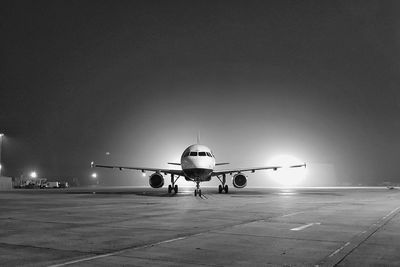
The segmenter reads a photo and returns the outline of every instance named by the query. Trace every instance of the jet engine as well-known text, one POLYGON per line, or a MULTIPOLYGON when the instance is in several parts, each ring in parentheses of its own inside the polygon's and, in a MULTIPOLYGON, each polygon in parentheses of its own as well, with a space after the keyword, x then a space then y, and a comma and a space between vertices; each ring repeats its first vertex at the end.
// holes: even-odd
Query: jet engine
POLYGON ((244 188, 247 184, 247 177, 241 173, 240 173, 233 175, 233 184, 235 188, 244 188))
POLYGON ((149 183, 152 188, 161 188, 164 184, 164 180, 163 176, 159 173, 153 173, 149 178, 149 183))

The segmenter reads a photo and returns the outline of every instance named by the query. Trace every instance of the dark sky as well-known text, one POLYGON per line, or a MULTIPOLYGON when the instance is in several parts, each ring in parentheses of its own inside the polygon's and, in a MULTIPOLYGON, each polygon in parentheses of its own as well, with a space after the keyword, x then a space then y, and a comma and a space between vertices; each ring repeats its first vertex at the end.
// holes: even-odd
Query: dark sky
MULTIPOLYGON (((201 130, 202 142, 211 147, 219 160, 231 162, 236 167, 263 165, 276 153, 293 155, 315 166, 314 179, 322 179, 329 168, 339 182, 400 181, 399 169, 400 147, 400 4, 396 1, 279 1, 2 1, 0 12, 1 53, 0 64, 0 130, 6 134, 2 148, 3 174, 15 177, 34 168, 44 177, 78 177, 85 180, 91 172, 87 167, 90 161, 166 168, 165 162, 178 160, 185 147, 195 142, 197 130, 201 130)), ((118 185, 125 174, 116 173, 113 178, 118 185)))

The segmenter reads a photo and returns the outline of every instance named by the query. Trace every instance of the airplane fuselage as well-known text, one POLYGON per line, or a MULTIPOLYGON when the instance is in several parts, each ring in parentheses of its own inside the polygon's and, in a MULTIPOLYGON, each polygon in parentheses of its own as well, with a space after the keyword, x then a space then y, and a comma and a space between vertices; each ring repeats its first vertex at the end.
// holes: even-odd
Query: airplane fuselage
POLYGON ((215 158, 211 150, 207 147, 203 145, 196 144, 192 145, 185 149, 181 157, 181 166, 187 180, 197 181, 199 182, 204 181, 208 181, 211 179, 211 175, 214 169, 215 165, 215 158))
MULTIPOLYGON (((167 175, 171 175, 171 183, 168 187, 168 193, 174 192, 178 194, 178 186, 176 183, 179 177, 184 177, 188 181, 192 181, 196 183, 196 188, 194 192, 194 196, 201 195, 200 182, 210 181, 212 177, 216 177, 221 183, 218 187, 218 192, 221 193, 223 192, 228 193, 229 188, 226 182, 226 175, 228 174, 232 176, 232 183, 235 188, 244 188, 247 184, 247 177, 242 172, 254 172, 257 170, 276 170, 284 167, 280 166, 270 166, 251 168, 241 168, 218 170, 214 170, 215 166, 225 165, 229 163, 216 163, 215 157, 211 150, 206 146, 198 144, 194 144, 186 148, 181 156, 181 160, 180 163, 169 163, 169 164, 181 166, 181 170, 173 169, 154 168, 132 167, 113 165, 101 165, 91 162, 91 167, 116 168, 120 170, 124 169, 139 170, 143 172, 150 171, 154 173, 149 176, 149 185, 153 188, 161 188, 164 184, 164 178, 162 174, 167 175)), ((305 167, 305 164, 297 164, 295 165, 287 166, 290 168, 305 167)))

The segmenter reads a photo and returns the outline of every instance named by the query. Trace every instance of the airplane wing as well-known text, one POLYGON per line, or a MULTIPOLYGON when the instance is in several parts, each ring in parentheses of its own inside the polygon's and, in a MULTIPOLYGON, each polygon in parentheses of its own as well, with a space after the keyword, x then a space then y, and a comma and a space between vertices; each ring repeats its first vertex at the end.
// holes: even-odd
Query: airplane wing
POLYGON ((136 167, 122 166, 108 165, 104 165, 96 164, 93 162, 91 162, 91 168, 106 168, 124 170, 122 169, 133 170, 143 171, 141 172, 149 171, 167 174, 172 174, 177 175, 184 176, 184 174, 182 170, 170 169, 153 168, 141 167, 136 167))
POLYGON ((257 170, 270 170, 268 169, 276 170, 282 168, 291 168, 306 167, 306 166, 305 162, 304 164, 295 165, 287 166, 268 166, 264 167, 246 168, 240 168, 224 170, 219 170, 213 171, 212 176, 216 176, 224 174, 229 174, 236 173, 245 172, 249 171, 254 173, 257 170))

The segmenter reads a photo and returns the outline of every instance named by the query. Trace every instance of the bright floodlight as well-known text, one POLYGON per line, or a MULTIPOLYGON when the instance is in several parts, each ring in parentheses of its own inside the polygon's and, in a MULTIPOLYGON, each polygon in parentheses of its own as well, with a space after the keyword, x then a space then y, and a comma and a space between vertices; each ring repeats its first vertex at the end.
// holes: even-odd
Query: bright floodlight
POLYGON ((37 178, 37 173, 34 171, 33 170, 30 174, 30 177, 33 178, 37 178))
POLYGON ((269 172, 269 174, 274 181, 283 186, 296 186, 300 185, 305 178, 306 174, 306 170, 304 167, 292 168, 289 167, 295 165, 300 165, 304 163, 295 157, 291 155, 279 155, 272 158, 268 163, 268 165, 273 166, 283 166, 275 171, 269 172))
POLYGON ((91 178, 97 178, 97 173, 93 173, 91 176, 93 177, 91 178))
POLYGON ((3 137, 5 135, 2 133, 0 133, 0 137, 3 137))

